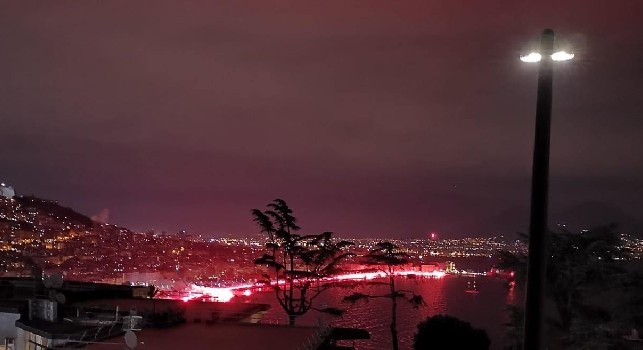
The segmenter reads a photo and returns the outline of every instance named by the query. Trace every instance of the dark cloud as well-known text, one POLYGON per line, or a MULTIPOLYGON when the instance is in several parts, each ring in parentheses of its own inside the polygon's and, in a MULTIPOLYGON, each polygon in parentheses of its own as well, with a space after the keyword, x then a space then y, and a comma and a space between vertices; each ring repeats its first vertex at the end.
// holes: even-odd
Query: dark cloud
POLYGON ((88 214, 110 207, 112 222, 132 227, 239 233, 254 231, 247 211, 277 197, 285 197, 300 214, 303 227, 313 230, 327 229, 357 235, 419 235, 432 229, 451 234, 487 232, 486 219, 528 202, 537 68, 517 62, 518 53, 546 27, 554 27, 577 52, 577 60, 557 66, 552 147, 552 206, 561 209, 584 201, 604 201, 636 217, 642 210, 643 171, 638 134, 642 127, 643 32, 638 16, 643 7, 639 1, 551 1, 531 2, 506 0, 490 2, 397 1, 301 2, 153 2, 121 3, 65 2, 41 4, 7 3, 0 14, 0 118, 5 135, 0 139, 1 177, 19 191, 57 199, 88 214))

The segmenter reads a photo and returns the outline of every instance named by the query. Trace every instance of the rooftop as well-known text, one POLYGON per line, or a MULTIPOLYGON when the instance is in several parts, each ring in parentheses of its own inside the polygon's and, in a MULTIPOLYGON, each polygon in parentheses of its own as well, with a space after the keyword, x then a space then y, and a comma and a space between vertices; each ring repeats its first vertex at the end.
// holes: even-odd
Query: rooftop
POLYGON ((65 338, 72 335, 75 335, 86 330, 94 328, 90 326, 84 326, 69 322, 52 322, 36 319, 31 320, 22 320, 16 321, 16 326, 23 329, 50 339, 59 338, 65 338))
MULTIPOLYGON (((221 323, 217 324, 195 323, 191 322, 176 327, 161 329, 145 329, 137 333, 139 344, 136 349, 152 349, 156 350, 173 349, 208 349, 212 348, 232 350, 264 350, 268 348, 273 349, 298 349, 308 344, 310 340, 321 341, 318 335, 319 327, 291 327, 283 325, 233 324, 221 323)), ((88 345, 87 349, 94 350, 114 350, 114 345, 97 343, 88 345)))
POLYGON ((114 309, 118 306, 120 310, 125 310, 136 309, 142 312, 155 310, 153 311, 157 313, 169 310, 178 310, 184 313, 184 317, 188 322, 192 322, 197 319, 205 321, 212 319, 214 312, 221 321, 237 322, 247 318, 254 314, 260 313, 269 309, 271 305, 263 304, 241 303, 230 302, 226 303, 218 302, 205 302, 193 300, 186 302, 179 300, 157 299, 103 299, 72 303, 75 307, 92 307, 106 309, 114 309))

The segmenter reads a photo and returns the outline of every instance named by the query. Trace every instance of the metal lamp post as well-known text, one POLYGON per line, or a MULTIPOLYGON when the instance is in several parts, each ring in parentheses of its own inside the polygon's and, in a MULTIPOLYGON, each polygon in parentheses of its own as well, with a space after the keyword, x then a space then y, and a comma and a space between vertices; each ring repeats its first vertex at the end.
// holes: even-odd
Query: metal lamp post
POLYGON ((554 31, 550 29, 545 29, 541 36, 539 52, 533 52, 521 57, 522 62, 539 62, 539 67, 535 137, 532 172, 531 203, 529 234, 529 247, 524 336, 523 350, 541 350, 543 343, 543 307, 547 253, 545 242, 545 237, 547 229, 548 189, 549 171, 550 135, 553 75, 553 61, 570 60, 574 55, 564 51, 554 52, 554 31))

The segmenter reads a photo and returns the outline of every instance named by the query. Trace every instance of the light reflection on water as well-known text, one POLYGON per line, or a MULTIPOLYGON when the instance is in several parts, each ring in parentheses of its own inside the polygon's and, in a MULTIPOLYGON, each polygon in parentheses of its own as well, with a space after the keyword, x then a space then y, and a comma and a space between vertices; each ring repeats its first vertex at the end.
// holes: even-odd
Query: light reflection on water
MULTIPOLYGON (((484 277, 476 278, 480 293, 466 293, 467 283, 472 280, 470 277, 448 276, 441 279, 410 279, 401 277, 396 280, 396 287, 400 290, 412 290, 424 296, 427 306, 416 309, 402 299, 398 299, 398 334, 400 342, 400 349, 412 349, 413 338, 418 323, 427 317, 437 314, 447 314, 471 323, 475 327, 485 329, 492 341, 492 349, 502 348, 505 330, 503 325, 507 320, 506 305, 518 302, 523 298, 518 292, 507 290, 503 280, 484 277)), ((347 309, 346 313, 340 318, 328 316, 312 311, 296 320, 299 325, 316 325, 320 317, 336 326, 363 328, 371 333, 371 340, 354 342, 357 349, 391 349, 390 323, 391 301, 387 298, 378 298, 359 302, 353 305, 342 301, 344 296, 356 292, 372 295, 383 295, 387 293, 388 286, 376 285, 378 286, 361 286, 351 289, 333 288, 316 298, 316 307, 331 306, 347 309)), ((272 307, 264 319, 277 320, 281 323, 287 323, 287 318, 275 299, 274 292, 265 292, 252 296, 251 302, 272 304, 272 307)))

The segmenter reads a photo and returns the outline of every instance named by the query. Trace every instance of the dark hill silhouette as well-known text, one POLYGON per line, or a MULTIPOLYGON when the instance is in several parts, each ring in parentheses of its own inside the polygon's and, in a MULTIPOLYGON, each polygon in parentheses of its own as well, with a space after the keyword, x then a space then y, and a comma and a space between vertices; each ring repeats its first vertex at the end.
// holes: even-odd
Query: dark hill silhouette
MULTIPOLYGON (((549 214, 549 228, 556 228, 560 224, 566 224, 565 228, 571 231, 577 231, 611 223, 617 223, 619 232, 643 235, 643 222, 628 214, 623 210, 614 206, 602 202, 594 201, 588 201, 571 206, 561 210, 552 210, 549 214)), ((515 206, 504 209, 497 214, 479 222, 476 231, 482 234, 511 236, 518 232, 528 233, 529 213, 529 206, 515 206)))
POLYGON ((16 196, 14 198, 19 205, 25 209, 32 208, 41 213, 45 213, 54 218, 66 218, 71 222, 89 228, 93 227, 94 221, 88 217, 73 210, 73 209, 59 205, 57 201, 47 200, 32 196, 16 196))
POLYGON ((621 209, 603 202, 593 201, 587 201, 550 215, 550 223, 554 225, 560 223, 566 224, 568 229, 572 231, 577 231, 583 229, 589 229, 596 226, 610 223, 614 223, 618 224, 618 231, 625 233, 643 233, 643 223, 621 209))

